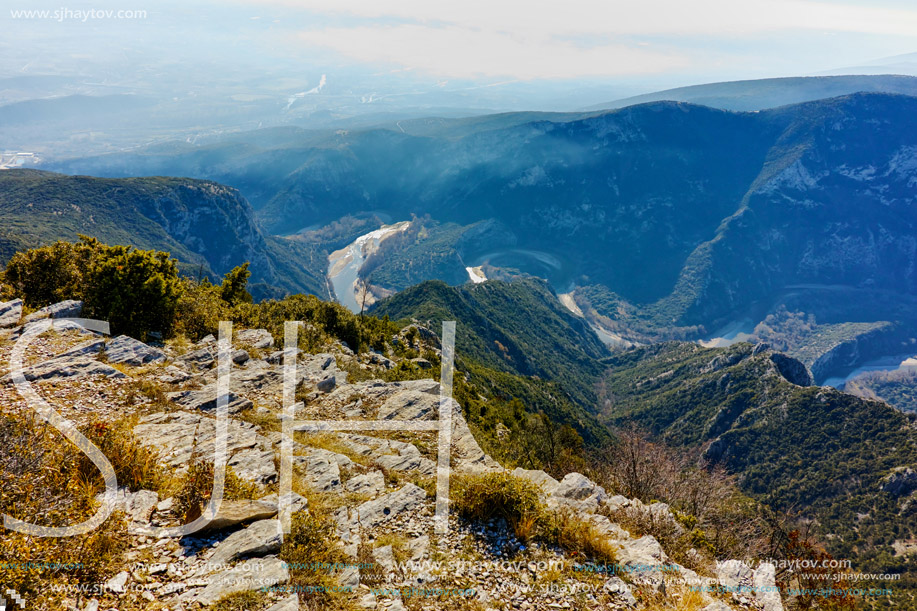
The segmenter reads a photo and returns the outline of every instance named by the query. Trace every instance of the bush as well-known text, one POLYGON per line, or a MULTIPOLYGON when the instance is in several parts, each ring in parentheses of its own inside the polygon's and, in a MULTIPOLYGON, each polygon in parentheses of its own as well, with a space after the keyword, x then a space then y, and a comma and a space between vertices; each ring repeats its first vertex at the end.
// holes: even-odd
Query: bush
POLYGON ((531 481, 513 476, 504 472, 499 472, 457 478, 451 492, 451 501, 456 512, 468 520, 483 521, 496 517, 503 517, 518 535, 528 529, 531 520, 537 520, 543 512, 539 487, 531 481))
POLYGON ((166 252, 136 250, 131 247, 104 245, 93 239, 83 239, 93 250, 93 254, 89 257, 88 270, 83 272, 83 284, 84 316, 108 321, 114 333, 130 335, 144 341, 150 331, 158 331, 164 336, 171 336, 176 308, 182 287, 175 260, 166 252))
MULTIPOLYGON (((157 462, 155 452, 140 444, 133 435, 129 422, 125 421, 113 424, 94 422, 84 431, 84 435, 102 451, 112 464, 116 474, 119 487, 125 486, 134 491, 142 489, 156 490, 164 483, 164 474, 162 468, 157 462)), ((98 470, 86 454, 82 454, 79 470, 83 477, 87 479, 97 476, 98 470)))
POLYGON ((570 509, 549 510, 541 501, 541 491, 536 483, 503 472, 478 475, 460 476, 454 480, 451 493, 452 505, 457 514, 469 520, 482 521, 497 517, 503 518, 512 527, 515 534, 522 541, 533 539, 571 551, 577 552, 599 562, 615 562, 615 551, 607 536, 601 532, 591 523, 581 519, 570 509))
POLYGON ((85 242, 73 244, 61 240, 49 246, 32 249, 15 253, 8 263, 5 272, 6 281, 13 288, 13 293, 24 299, 27 305, 34 308, 40 307, 81 295, 82 275, 86 267, 90 251, 85 242))
POLYGON ((301 592, 308 592, 309 587, 315 590, 300 597, 308 609, 323 609, 342 606, 333 604, 334 599, 341 596, 331 589, 340 585, 331 569, 317 568, 323 566, 330 566, 347 561, 346 555, 333 543, 336 539, 336 528, 334 522, 310 503, 310 510, 293 513, 291 517, 291 531, 284 539, 279 556, 287 564, 290 574, 290 586, 301 592))
POLYGON ((209 334, 217 335, 220 320, 229 320, 232 316, 232 311, 227 302, 221 298, 222 288, 211 284, 209 280, 205 279, 199 282, 189 279, 184 279, 182 293, 177 303, 176 310, 175 332, 186 336, 191 340, 196 341, 209 334))
POLYGON ((220 295, 221 299, 230 305, 235 305, 241 303, 252 303, 252 297, 246 288, 251 274, 249 270, 249 263, 247 262, 242 265, 234 268, 224 276, 220 289, 220 295))
POLYGON ((79 243, 58 242, 49 246, 16 253, 9 262, 5 272, 6 280, 29 307, 37 308, 66 299, 84 300, 83 316, 109 321, 113 333, 130 335, 144 341, 151 330, 171 334, 178 299, 182 289, 175 260, 166 252, 138 250, 128 246, 110 246, 82 235, 79 243))

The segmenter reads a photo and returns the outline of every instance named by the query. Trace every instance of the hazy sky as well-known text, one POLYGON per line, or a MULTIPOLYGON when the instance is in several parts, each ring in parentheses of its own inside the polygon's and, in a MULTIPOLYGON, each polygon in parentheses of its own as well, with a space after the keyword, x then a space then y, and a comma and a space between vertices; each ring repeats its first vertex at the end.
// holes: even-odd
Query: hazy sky
POLYGON ((408 90, 419 82, 428 88, 497 86, 509 82, 560 88, 575 82, 581 90, 619 87, 622 94, 710 81, 813 74, 889 56, 917 52, 917 4, 911 0, 838 1, 789 0, 509 0, 77 0, 0 0, 0 73, 4 76, 36 74, 77 74, 110 84, 152 79, 209 83, 218 78, 228 83, 261 81, 290 88, 290 95, 319 86, 324 73, 328 90, 366 91, 367 100, 386 87, 408 90), (92 18, 81 20, 75 12, 89 9, 145 11, 143 19, 92 18), (14 10, 51 10, 51 17, 14 16, 14 10), (55 20, 54 11, 71 11, 70 16, 55 20))

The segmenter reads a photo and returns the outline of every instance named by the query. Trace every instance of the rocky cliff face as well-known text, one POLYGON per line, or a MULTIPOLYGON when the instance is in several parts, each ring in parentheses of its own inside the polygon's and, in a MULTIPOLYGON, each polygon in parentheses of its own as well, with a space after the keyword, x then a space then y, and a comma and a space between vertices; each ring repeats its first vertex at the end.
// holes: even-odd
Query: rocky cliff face
MULTIPOLYGON (((281 239, 266 236, 259 227, 249 203, 237 190, 214 182, 177 178, 143 178, 111 179, 64 175, 32 170, 11 170, 0 173, 0 221, 10 228, 15 239, 0 231, 0 256, 10 257, 15 250, 47 244, 59 239, 75 241, 79 234, 86 234, 112 244, 130 244, 139 248, 165 250, 182 263, 187 271, 221 275, 249 260, 253 283, 265 283, 284 290, 324 294, 324 279, 313 276, 313 252, 307 258, 296 246, 281 239)), ((319 255, 318 268, 324 270, 325 260, 319 255)))

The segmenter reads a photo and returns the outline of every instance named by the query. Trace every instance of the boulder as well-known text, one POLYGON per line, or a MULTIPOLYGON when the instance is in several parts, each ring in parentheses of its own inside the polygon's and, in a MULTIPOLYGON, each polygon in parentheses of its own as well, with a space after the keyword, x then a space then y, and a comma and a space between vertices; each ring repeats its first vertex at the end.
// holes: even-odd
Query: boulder
POLYGON ((242 349, 232 351, 231 358, 232 362, 239 365, 246 363, 251 358, 248 352, 242 349))
POLYGON ((615 543, 620 547, 617 551, 618 561, 623 565, 654 565, 668 562, 669 560, 661 546, 655 538, 649 535, 646 535, 634 540, 619 540, 615 543))
POLYGON ((144 365, 145 364, 165 360, 166 356, 161 350, 151 347, 146 344, 128 336, 122 335, 110 341, 105 348, 105 355, 108 362, 118 364, 126 364, 136 366, 144 365))
POLYGON ((606 579, 603 589, 607 592, 614 594, 628 607, 636 607, 638 602, 634 596, 629 585, 619 577, 613 576, 606 579))
POLYGON ((553 494, 560 485, 558 481, 542 470, 529 470, 517 467, 510 473, 514 476, 526 479, 538 485, 547 494, 553 494))
POLYGON ((181 360, 194 365, 202 369, 211 367, 216 361, 215 351, 206 346, 196 350, 182 355, 181 360))
POLYGON ((770 563, 761 563, 755 571, 752 578, 755 598, 764 611, 784 611, 781 597, 778 589, 776 585, 776 570, 774 565, 770 563))
POLYGON ((316 386, 317 390, 323 393, 328 393, 332 391, 336 386, 336 380, 334 376, 329 376, 319 381, 316 386))
POLYGON ((576 472, 570 472, 559 483, 553 494, 555 497, 577 501, 597 504, 608 497, 604 489, 588 478, 581 474, 576 472))
POLYGON ((740 560, 731 559, 717 563, 716 572, 719 583, 731 589, 736 589, 740 587, 751 587, 753 580, 753 570, 740 560))

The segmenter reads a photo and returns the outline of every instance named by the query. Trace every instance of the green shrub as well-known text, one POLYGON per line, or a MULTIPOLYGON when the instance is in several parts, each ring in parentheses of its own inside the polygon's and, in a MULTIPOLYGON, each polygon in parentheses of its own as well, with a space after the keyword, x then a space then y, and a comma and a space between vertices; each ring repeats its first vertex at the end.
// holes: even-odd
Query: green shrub
POLYGON ((82 275, 91 251, 85 242, 73 243, 59 241, 49 246, 22 251, 15 253, 8 263, 5 272, 6 281, 12 287, 14 294, 24 299, 26 305, 35 308, 82 295, 82 275))
POLYGON ((455 478, 450 495, 454 510, 461 516, 469 520, 482 521, 501 516, 515 530, 521 530, 532 520, 538 519, 544 511, 540 498, 540 489, 531 481, 501 472, 455 478))
POLYGON ((84 238, 84 242, 94 249, 89 259, 88 270, 83 272, 83 284, 84 316, 108 321, 114 333, 123 333, 145 341, 149 332, 156 331, 168 337, 172 332, 177 303, 182 289, 175 260, 167 252, 138 250, 123 246, 109 246, 84 238))
POLYGON ((36 308, 67 299, 84 300, 83 316, 109 321, 113 333, 130 335, 143 340, 153 330, 169 336, 172 330, 177 302, 182 289, 175 260, 167 252, 138 250, 128 246, 110 246, 82 235, 79 243, 60 242, 48 246, 15 253, 5 271, 6 280, 30 307, 36 308))
POLYGON ((187 336, 191 340, 196 341, 209 334, 217 335, 220 321, 232 319, 232 310, 227 302, 221 298, 221 287, 215 286, 206 278, 199 282, 189 279, 183 279, 183 290, 176 307, 175 333, 187 336))

